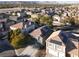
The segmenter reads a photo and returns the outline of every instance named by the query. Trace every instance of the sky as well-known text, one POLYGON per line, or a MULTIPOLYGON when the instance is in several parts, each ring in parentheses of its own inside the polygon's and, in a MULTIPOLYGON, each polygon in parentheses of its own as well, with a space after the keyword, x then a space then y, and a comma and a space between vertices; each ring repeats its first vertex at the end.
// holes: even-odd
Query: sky
POLYGON ((0 0, 3 1, 65 1, 63 2, 70 1, 74 1, 79 2, 79 0, 0 0))
POLYGON ((39 1, 43 2, 46 1, 50 1, 51 3, 54 1, 61 3, 79 3, 79 0, 0 0, 3 1, 39 1), (52 2, 51 2, 51 1, 52 1, 52 2))

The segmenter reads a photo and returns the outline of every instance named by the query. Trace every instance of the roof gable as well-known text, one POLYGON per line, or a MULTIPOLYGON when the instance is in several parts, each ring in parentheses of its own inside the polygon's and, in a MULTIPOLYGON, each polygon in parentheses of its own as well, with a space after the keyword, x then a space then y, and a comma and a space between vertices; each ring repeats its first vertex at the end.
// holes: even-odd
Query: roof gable
POLYGON ((50 28, 47 28, 47 26, 44 26, 40 27, 31 32, 30 35, 34 37, 38 37, 39 36, 43 37, 46 36, 44 37, 48 36, 48 34, 52 32, 50 28))
POLYGON ((56 42, 62 42, 62 43, 65 47, 68 40, 68 37, 67 37, 65 32, 60 30, 59 31, 53 32, 47 40, 54 41, 55 41, 54 43, 57 44, 58 43, 55 43, 56 42))

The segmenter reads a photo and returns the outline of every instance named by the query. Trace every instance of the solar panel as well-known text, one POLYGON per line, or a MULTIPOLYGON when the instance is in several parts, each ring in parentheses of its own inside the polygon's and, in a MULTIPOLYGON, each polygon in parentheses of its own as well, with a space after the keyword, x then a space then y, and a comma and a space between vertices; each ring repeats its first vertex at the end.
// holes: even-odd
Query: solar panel
POLYGON ((64 42, 65 45, 67 43, 68 37, 64 34, 66 33, 61 33, 61 36, 63 37, 62 41, 64 42))

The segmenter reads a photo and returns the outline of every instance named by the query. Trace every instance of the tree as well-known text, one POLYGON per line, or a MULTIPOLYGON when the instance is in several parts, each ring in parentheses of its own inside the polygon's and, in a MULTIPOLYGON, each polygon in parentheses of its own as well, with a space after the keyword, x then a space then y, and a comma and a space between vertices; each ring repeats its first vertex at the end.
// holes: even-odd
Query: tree
POLYGON ((12 37, 11 45, 15 48, 21 48, 22 46, 21 42, 22 43, 23 43, 22 40, 24 41, 24 37, 25 38, 23 34, 21 32, 20 34, 16 36, 13 38, 12 37))
POLYGON ((64 23, 65 26, 68 22, 70 25, 75 25, 75 19, 72 17, 68 17, 66 18, 61 22, 64 23))
POLYGON ((32 18, 34 22, 38 23, 40 25, 47 25, 51 27, 52 27, 52 21, 53 23, 52 17, 51 17, 47 15, 40 15, 36 18, 32 18))
POLYGON ((40 19, 40 23, 43 24, 47 25, 51 27, 52 25, 53 20, 52 19, 50 16, 42 16, 40 19))
POLYGON ((76 26, 77 25, 79 25, 79 20, 77 18, 75 21, 76 26))
POLYGON ((16 49, 21 48, 25 46, 26 46, 26 43, 27 45, 32 38, 27 34, 22 33, 20 29, 16 29, 18 30, 10 31, 9 34, 10 35, 8 39, 9 39, 10 44, 16 49))
POLYGON ((69 22, 71 25, 75 25, 75 20, 72 16, 69 20, 69 22))
POLYGON ((10 37, 9 35, 9 41, 14 48, 18 48, 21 47, 21 44, 18 43, 23 41, 20 40, 22 40, 26 37, 22 34, 20 29, 18 29, 13 31, 11 30, 9 33, 10 37))

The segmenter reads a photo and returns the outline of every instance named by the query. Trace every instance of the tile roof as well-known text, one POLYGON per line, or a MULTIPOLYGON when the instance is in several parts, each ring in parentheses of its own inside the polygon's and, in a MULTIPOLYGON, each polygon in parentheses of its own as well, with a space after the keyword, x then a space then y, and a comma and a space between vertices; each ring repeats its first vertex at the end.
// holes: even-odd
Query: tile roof
POLYGON ((14 25, 10 26, 10 28, 14 30, 17 29, 22 29, 23 27, 23 22, 19 22, 21 23, 18 23, 14 25))
POLYGON ((34 37, 43 36, 43 37, 48 35, 51 31, 50 28, 47 27, 47 26, 44 26, 40 27, 31 32, 30 35, 34 37))
POLYGON ((60 30, 59 31, 53 32, 47 40, 51 40, 52 41, 53 40, 58 41, 63 43, 64 46, 66 44, 68 39, 66 35, 63 35, 66 33, 60 30))
POLYGON ((0 22, 6 22, 7 19, 0 19, 0 22))

